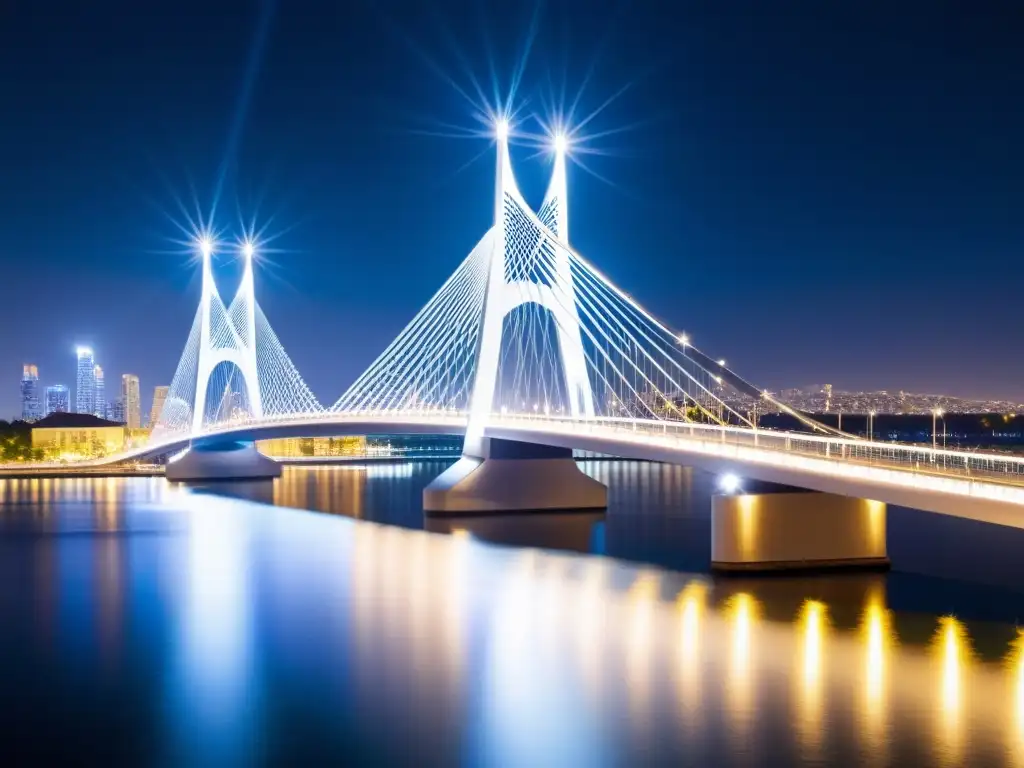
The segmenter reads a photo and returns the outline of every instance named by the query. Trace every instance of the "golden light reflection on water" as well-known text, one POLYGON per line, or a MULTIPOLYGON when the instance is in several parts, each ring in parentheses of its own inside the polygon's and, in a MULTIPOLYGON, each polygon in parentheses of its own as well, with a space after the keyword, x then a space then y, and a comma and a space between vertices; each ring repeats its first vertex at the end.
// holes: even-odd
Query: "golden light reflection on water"
POLYGON ((828 614, 825 604, 816 600, 805 600, 798 615, 798 624, 800 635, 800 666, 797 721, 800 741, 809 759, 813 759, 821 747, 823 707, 823 675, 825 639, 828 627, 828 614))
POLYGON ((939 667, 939 717, 937 722, 935 744, 938 751, 938 759, 945 765, 959 765, 962 759, 963 737, 962 729, 965 704, 964 679, 969 670, 972 654, 970 639, 963 623, 950 615, 939 619, 929 650, 939 667))
POLYGON ((1010 712, 1008 727, 1012 736, 1008 739, 1010 752, 1015 756, 1015 765, 1024 765, 1024 629, 1017 628, 1015 635, 1003 660, 1007 675, 1007 692, 1013 703, 1010 712))
POLYGON ((892 614, 886 607, 882 588, 874 584, 868 592, 864 608, 861 614, 859 632, 864 651, 864 679, 861 700, 861 727, 864 737, 880 765, 884 763, 884 752, 888 742, 886 732, 888 720, 887 709, 889 670, 888 661, 897 643, 892 626, 892 614))
POLYGON ((728 676, 726 684, 727 710, 740 736, 748 736, 753 713, 753 677, 751 673, 753 662, 754 634, 762 611, 761 603, 750 593, 740 592, 730 596, 723 606, 723 613, 730 628, 731 643, 728 676))

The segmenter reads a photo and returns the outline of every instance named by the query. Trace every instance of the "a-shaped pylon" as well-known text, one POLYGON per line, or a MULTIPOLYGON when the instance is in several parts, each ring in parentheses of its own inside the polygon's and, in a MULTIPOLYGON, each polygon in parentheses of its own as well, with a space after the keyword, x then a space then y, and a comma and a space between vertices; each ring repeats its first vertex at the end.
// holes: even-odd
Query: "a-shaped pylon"
POLYGON ((518 307, 531 301, 549 311, 555 323, 570 414, 575 417, 594 415, 594 400, 586 363, 568 251, 563 246, 568 240, 567 188, 564 148, 558 144, 553 175, 539 215, 534 215, 520 193, 512 171, 506 135, 503 130, 498 136, 494 223, 481 330, 478 341, 477 360, 464 451, 466 455, 481 455, 483 432, 493 404, 499 365, 504 317, 518 307), (548 273, 534 274, 541 263, 553 269, 548 273), (548 234, 534 224, 535 217, 547 229, 548 234), (555 234, 559 240, 553 240, 548 233, 555 234))

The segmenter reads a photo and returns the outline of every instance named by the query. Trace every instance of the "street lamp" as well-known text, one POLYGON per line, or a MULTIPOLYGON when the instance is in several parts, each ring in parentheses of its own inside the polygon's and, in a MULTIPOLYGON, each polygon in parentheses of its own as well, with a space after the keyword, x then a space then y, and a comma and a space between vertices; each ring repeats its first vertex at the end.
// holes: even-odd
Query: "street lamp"
POLYGON ((868 415, 868 436, 869 442, 873 440, 873 420, 877 411, 871 410, 868 415))

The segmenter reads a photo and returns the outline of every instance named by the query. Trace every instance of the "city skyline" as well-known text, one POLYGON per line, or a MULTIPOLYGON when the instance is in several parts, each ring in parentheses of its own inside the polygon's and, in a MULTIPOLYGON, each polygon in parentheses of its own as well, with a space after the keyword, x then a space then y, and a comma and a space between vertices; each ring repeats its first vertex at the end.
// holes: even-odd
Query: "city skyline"
POLYGON ((166 397, 167 385, 156 385, 147 410, 144 406, 139 377, 131 373, 120 374, 115 397, 106 399, 102 366, 96 364, 92 347, 76 346, 75 387, 69 387, 59 380, 54 381, 40 376, 39 367, 32 363, 23 363, 19 392, 19 413, 13 415, 0 413, 0 421, 36 421, 55 412, 85 413, 113 421, 124 422, 129 429, 136 429, 150 425, 162 406, 161 391, 166 397), (101 408, 99 400, 101 395, 105 398, 101 408), (146 422, 141 418, 144 411, 147 415, 146 422), (81 389, 82 397, 77 394, 81 389))
MULTIPOLYGON (((932 13, 923 21, 897 8, 885 17, 903 35, 883 42, 871 66, 887 70, 886 79, 841 69, 831 52, 857 48, 871 30, 855 14, 827 7, 786 19, 752 5, 744 22, 691 9, 651 17, 659 8, 640 6, 626 19, 587 13, 564 41, 565 11, 546 10, 539 18, 536 52, 526 63, 520 95, 542 112, 548 76, 566 80, 570 100, 596 61, 577 114, 585 115, 626 87, 594 120, 594 132, 643 125, 608 137, 601 154, 579 158, 611 185, 573 165, 570 210, 578 249, 657 315, 688 332, 697 346, 772 391, 818 379, 852 390, 938 391, 977 398, 1024 399, 1024 365, 1008 354, 1019 334, 1011 301, 952 299, 965 265, 1011 284, 1020 277, 1021 236, 1013 211, 1013 181, 1024 167, 1016 142, 1022 120, 1000 96, 1017 88, 1019 75, 998 64, 1014 40, 997 14, 932 13), (685 47, 701 71, 674 58, 657 64, 657 85, 639 74, 652 63, 643 46, 624 44, 595 53, 594 38, 625 42, 639 29, 685 47), (990 44, 953 62, 928 44, 939 33, 960 43, 983 34, 990 44)), ((198 291, 198 273, 176 227, 194 185, 201 212, 220 206, 214 222, 230 244, 241 235, 235 205, 280 236, 259 269, 259 298, 317 398, 328 403, 342 393, 431 294, 488 219, 489 162, 466 163, 487 148, 488 138, 465 141, 424 136, 433 121, 474 125, 465 100, 423 63, 419 48, 464 87, 469 81, 436 22, 411 16, 396 30, 376 10, 353 9, 346 29, 317 30, 284 7, 266 22, 266 49, 253 42, 264 23, 257 12, 230 17, 188 1, 158 23, 126 3, 121 32, 88 27, 104 57, 83 50, 76 66, 96 83, 95 109, 70 97, 66 72, 34 66, 17 82, 3 81, 9 103, 23 119, 4 127, 4 145, 24 150, 5 166, 20 197, 2 202, 23 214, 0 226, 0 247, 12 255, 11 282, 26 285, 33 277, 22 265, 53 264, 46 288, 67 314, 42 313, 26 332, 0 340, 0 359, 56 371, 75 342, 101 347, 106 371, 136 370, 143 382, 170 381, 198 291), (328 74, 310 70, 291 50, 301 38, 309 55, 336 64, 328 74), (152 88, 138 80, 158 64, 185 76, 152 88), (67 120, 33 98, 51 92, 67 120), (347 70, 376 73, 369 90, 347 70), (125 74, 120 82, 99 75, 109 63, 125 74), (281 86, 295 77, 307 84, 303 95, 281 86), (206 74, 202 90, 191 87, 199 70, 206 74), (241 32, 223 40, 225 25, 241 32)), ((504 9, 487 21, 500 73, 512 72, 530 16, 526 9, 504 9)), ((49 32, 44 12, 19 6, 12 26, 21 36, 0 50, 5 71, 18 71, 11 58, 49 32)), ((479 77, 489 71, 476 34, 451 7, 440 14, 479 77)), ((526 147, 512 147, 526 194, 536 197, 550 166, 526 147)), ((239 266, 225 253, 216 265, 218 283, 233 286, 239 266)), ((17 389, 0 391, 0 413, 18 413, 17 389)), ((33 317, 28 295, 15 294, 14 313, 33 317)))

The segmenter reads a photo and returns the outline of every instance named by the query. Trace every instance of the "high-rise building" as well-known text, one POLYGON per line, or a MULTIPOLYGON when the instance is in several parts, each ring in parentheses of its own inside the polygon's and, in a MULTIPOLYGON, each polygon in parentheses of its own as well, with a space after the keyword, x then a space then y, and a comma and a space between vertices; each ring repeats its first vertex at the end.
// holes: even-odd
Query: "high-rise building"
POLYGON ((141 425, 141 410, 140 387, 138 376, 131 374, 122 374, 121 401, 123 408, 123 420, 128 429, 139 429, 141 425))
POLYGON ((68 387, 58 384, 46 388, 45 405, 45 415, 48 416, 53 413, 65 413, 69 411, 70 403, 70 395, 68 387))
POLYGON ((77 373, 75 399, 76 397, 75 409, 76 413, 94 414, 96 410, 96 396, 95 365, 93 351, 87 347, 77 347, 77 373))
POLYGON ((162 410, 169 391, 169 386, 157 386, 154 390, 153 401, 151 411, 149 417, 149 426, 151 429, 155 427, 159 420, 160 416, 162 410))
POLYGON ((98 365, 94 365, 94 394, 95 400, 93 414, 100 418, 107 418, 107 403, 105 397, 105 385, 103 369, 98 365))
POLYGON ((39 380, 37 366, 26 364, 23 368, 23 376, 21 382, 22 420, 32 422, 42 418, 42 404, 39 397, 39 380))
POLYGON ((107 418, 111 421, 123 424, 127 422, 126 415, 125 403, 123 399, 119 398, 108 404, 107 418))

